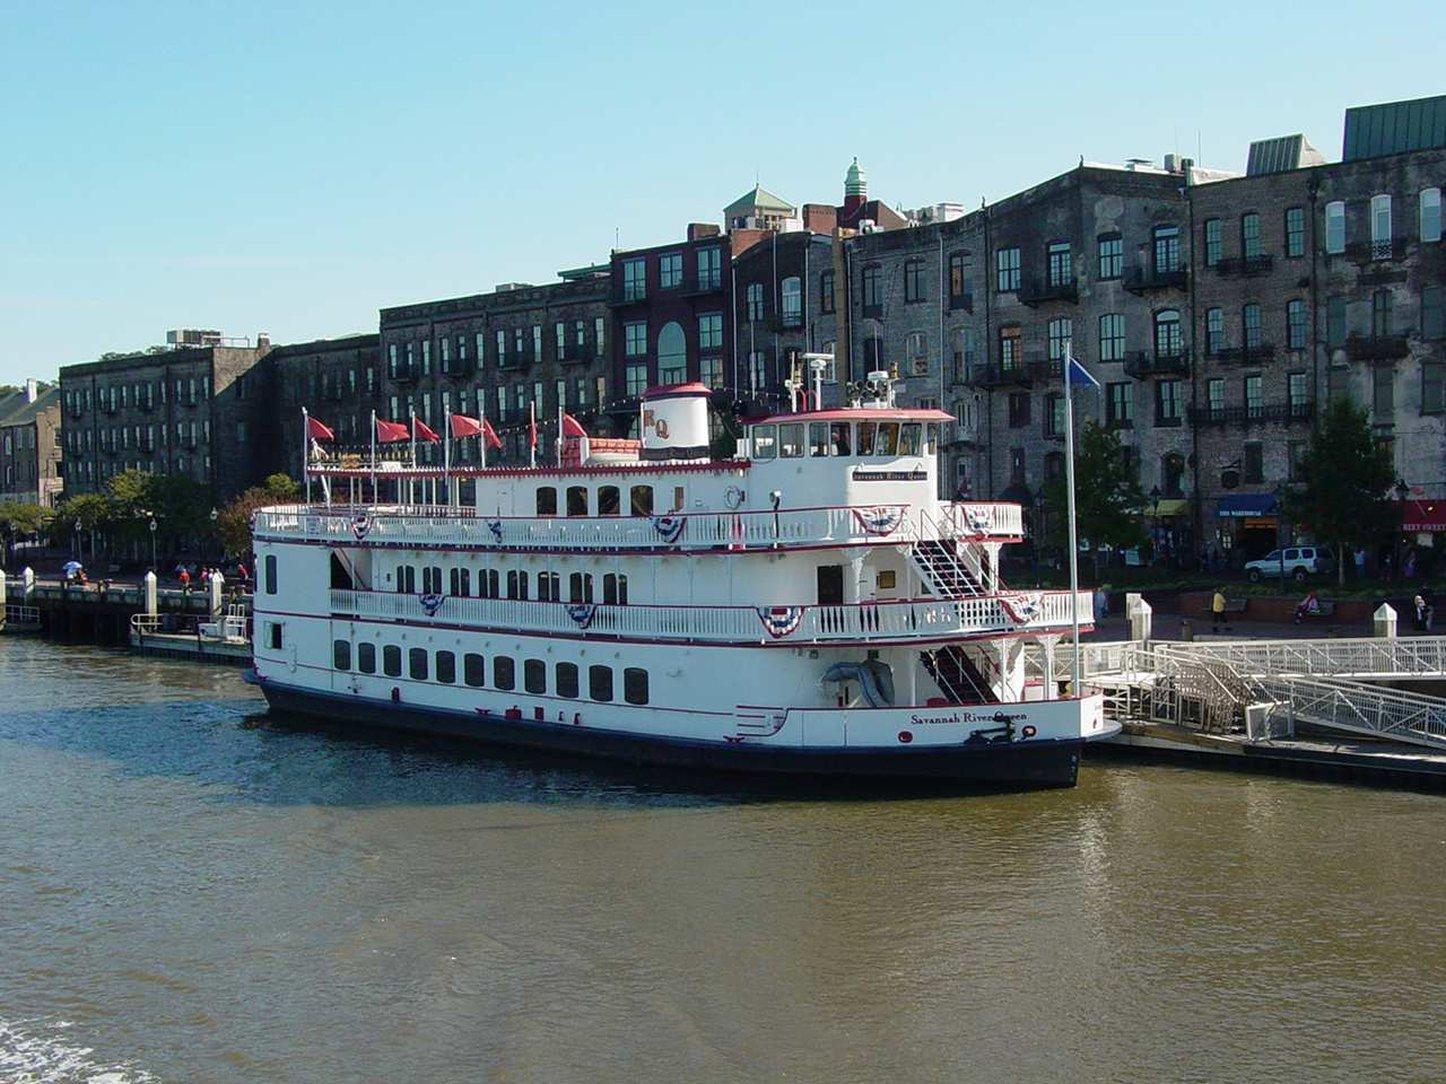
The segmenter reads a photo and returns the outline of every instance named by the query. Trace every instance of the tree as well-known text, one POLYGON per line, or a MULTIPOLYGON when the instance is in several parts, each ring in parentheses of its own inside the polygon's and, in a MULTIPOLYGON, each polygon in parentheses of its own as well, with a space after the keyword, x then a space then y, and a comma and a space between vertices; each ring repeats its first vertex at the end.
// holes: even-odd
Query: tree
MULTIPOLYGON (((1127 548, 1143 544, 1145 536, 1140 518, 1145 499, 1137 478, 1125 461, 1121 443, 1115 433, 1088 420, 1080 430, 1076 451, 1076 514, 1078 537, 1089 542, 1095 558, 1095 574, 1098 579, 1099 547, 1127 548)), ((1067 477, 1062 473, 1046 482, 1043 497, 1048 506, 1059 511, 1059 515, 1050 517, 1049 541, 1067 550, 1067 477)))
POLYGON ((34 536, 46 528, 51 512, 37 504, 14 502, 0 502, 0 537, 4 544, 4 561, 6 566, 10 564, 11 550, 15 541, 22 536, 34 536))
POLYGON ((222 508, 218 517, 217 526, 221 541, 227 555, 239 559, 249 556, 252 550, 251 524, 254 513, 259 509, 270 505, 293 502, 299 496, 300 486, 287 475, 278 473, 269 476, 261 486, 249 488, 222 508))
POLYGON ((114 519, 114 511, 109 500, 103 493, 79 494, 65 499, 58 504, 50 523, 51 544, 58 546, 71 546, 77 531, 91 533, 93 553, 95 533, 108 531, 114 519))
POLYGON ((1319 542, 1335 547, 1339 582, 1344 583, 1346 547, 1372 542, 1399 528, 1399 520, 1387 495, 1395 480, 1391 449, 1374 438, 1366 411, 1345 398, 1330 402, 1314 429, 1299 468, 1300 484, 1285 497, 1285 511, 1294 521, 1309 528, 1319 542))

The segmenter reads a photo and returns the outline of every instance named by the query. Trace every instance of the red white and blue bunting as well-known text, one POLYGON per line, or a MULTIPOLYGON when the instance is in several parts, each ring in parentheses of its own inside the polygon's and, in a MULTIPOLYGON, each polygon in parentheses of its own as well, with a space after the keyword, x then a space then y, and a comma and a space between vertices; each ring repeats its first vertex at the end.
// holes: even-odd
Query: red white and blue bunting
POLYGON ((357 515, 352 519, 350 524, 351 530, 357 540, 363 541, 372 528, 372 520, 369 514, 362 513, 357 515))
POLYGON ((665 543, 670 546, 676 544, 686 527, 686 517, 679 515, 664 515, 650 517, 654 528, 665 543))
POLYGON ((501 542, 502 538, 502 524, 500 520, 486 520, 487 527, 493 536, 495 542, 501 542))
POLYGON ((419 601, 422 609, 427 616, 431 617, 435 616, 443 604, 445 598, 442 594, 436 593, 426 593, 421 595, 419 601))
POLYGON ((990 512, 984 509, 966 506, 964 510, 966 524, 971 531, 977 533, 987 533, 992 525, 992 516, 990 512))
POLYGON ((853 514, 861 529, 868 534, 876 536, 886 536, 892 533, 898 528, 904 517, 903 507, 875 506, 867 508, 855 508, 853 514))
POLYGON ((579 629, 586 630, 592 622, 597 607, 595 603, 570 604, 565 608, 569 618, 573 620, 579 629))
POLYGON ((799 626, 804 612, 802 607, 794 606, 785 607, 757 607, 759 618, 771 637, 777 639, 792 634, 799 626))
POLYGON ((1011 621, 1022 624, 1031 622, 1039 617, 1042 612, 1042 595, 1037 592, 1023 592, 999 596, 999 602, 1006 615, 1011 621))

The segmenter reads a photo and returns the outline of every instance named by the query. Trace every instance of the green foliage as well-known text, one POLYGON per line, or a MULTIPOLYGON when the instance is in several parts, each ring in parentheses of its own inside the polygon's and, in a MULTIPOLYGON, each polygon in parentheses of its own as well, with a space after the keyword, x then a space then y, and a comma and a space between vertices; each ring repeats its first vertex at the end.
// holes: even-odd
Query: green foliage
POLYGON ((112 544, 149 540, 149 520, 155 519, 158 548, 162 552, 200 542, 215 530, 209 515, 214 505, 210 487, 181 476, 153 474, 137 470, 127 470, 110 478, 103 493, 79 495, 63 500, 56 510, 51 526, 51 540, 58 545, 68 544, 79 520, 82 532, 100 532, 112 544))
POLYGON ((272 498, 277 502, 293 501, 299 498, 301 490, 300 485, 286 473, 275 473, 270 475, 265 479, 261 488, 272 498))
MULTIPOLYGON (((1120 439, 1112 432, 1089 420, 1080 430, 1076 450, 1076 505, 1078 538, 1096 547, 1107 545, 1118 549, 1141 545, 1145 538, 1141 517, 1145 498, 1135 474, 1125 465, 1120 439)), ((1063 473, 1045 484, 1043 498, 1053 514, 1049 518, 1048 542, 1062 548, 1067 546, 1067 481, 1063 473)))
POLYGON ((45 529, 52 515, 51 511, 37 504, 14 502, 0 502, 0 534, 8 540, 23 536, 35 535, 45 529))
POLYGON ((232 558, 249 560, 252 549, 251 520, 255 511, 266 506, 296 501, 300 494, 300 485, 287 475, 278 472, 267 477, 261 486, 251 487, 235 498, 220 510, 216 526, 226 554, 232 558))
POLYGON ((1388 495, 1395 480, 1391 450, 1374 439, 1366 412, 1345 399, 1331 401, 1317 424, 1299 468, 1300 485, 1285 497, 1285 510, 1292 520, 1308 528, 1318 541, 1335 548, 1342 583, 1345 569, 1345 548, 1376 542, 1399 528, 1399 519, 1388 495))

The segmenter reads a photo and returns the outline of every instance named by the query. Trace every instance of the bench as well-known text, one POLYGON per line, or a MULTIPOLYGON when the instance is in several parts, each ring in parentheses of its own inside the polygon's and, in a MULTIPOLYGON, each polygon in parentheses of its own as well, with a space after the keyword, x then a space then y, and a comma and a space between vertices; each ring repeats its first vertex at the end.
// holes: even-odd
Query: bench
POLYGON ((1308 612, 1300 615, 1300 620, 1317 620, 1334 618, 1336 610, 1336 603, 1333 601, 1318 601, 1318 610, 1312 613, 1308 612))

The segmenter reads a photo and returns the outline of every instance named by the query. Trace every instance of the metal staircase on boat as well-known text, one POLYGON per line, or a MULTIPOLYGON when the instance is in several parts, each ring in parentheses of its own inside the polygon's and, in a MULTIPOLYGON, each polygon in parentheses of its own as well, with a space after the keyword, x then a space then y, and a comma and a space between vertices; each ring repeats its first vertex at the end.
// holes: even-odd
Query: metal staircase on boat
POLYGON ((925 669, 938 685, 947 699, 956 704, 981 703, 994 703, 1000 701, 992 682, 965 649, 956 645, 946 645, 936 650, 922 652, 922 659, 925 669))
POLYGON ((977 597, 984 594, 981 571, 975 558, 960 549, 957 542, 952 539, 922 539, 911 544, 909 554, 925 588, 935 597, 945 599, 964 599, 977 597))

